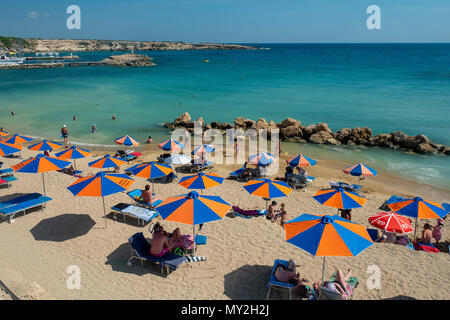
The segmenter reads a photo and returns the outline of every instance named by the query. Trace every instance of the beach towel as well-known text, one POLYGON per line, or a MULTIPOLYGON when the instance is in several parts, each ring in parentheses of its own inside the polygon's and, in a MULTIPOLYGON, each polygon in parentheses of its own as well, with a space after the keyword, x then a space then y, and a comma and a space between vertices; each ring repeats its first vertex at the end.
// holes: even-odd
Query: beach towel
POLYGON ((238 216, 245 218, 249 218, 257 216, 262 216, 266 214, 266 210, 245 210, 240 208, 236 206, 233 206, 232 209, 236 214, 238 216))
POLYGON ((415 250, 419 251, 423 251, 436 253, 441 252, 432 244, 423 244, 415 242, 413 242, 413 247, 414 245, 415 250))

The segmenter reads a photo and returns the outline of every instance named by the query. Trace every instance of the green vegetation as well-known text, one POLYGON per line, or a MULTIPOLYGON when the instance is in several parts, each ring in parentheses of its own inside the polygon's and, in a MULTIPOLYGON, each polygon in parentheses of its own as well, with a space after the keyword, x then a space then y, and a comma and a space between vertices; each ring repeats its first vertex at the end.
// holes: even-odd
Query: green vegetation
POLYGON ((0 43, 2 43, 5 47, 10 49, 14 47, 21 47, 28 46, 30 45, 29 41, 26 40, 22 38, 0 36, 0 43))

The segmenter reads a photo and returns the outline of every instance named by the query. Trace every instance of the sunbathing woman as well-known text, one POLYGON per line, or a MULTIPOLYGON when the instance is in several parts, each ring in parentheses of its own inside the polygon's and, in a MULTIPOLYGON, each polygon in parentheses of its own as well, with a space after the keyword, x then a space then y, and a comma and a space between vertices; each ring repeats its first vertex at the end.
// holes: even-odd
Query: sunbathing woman
MULTIPOLYGON (((296 287, 299 283, 299 277, 300 277, 299 273, 296 273, 296 265, 294 260, 289 260, 289 262, 287 266, 285 266, 281 264, 277 265, 276 269, 275 270, 274 276, 278 281, 286 283, 292 284, 296 287)), ((304 280, 306 279, 301 279, 304 280)))
POLYGON ((157 257, 161 257, 168 253, 169 252, 174 248, 173 243, 170 243, 167 234, 164 230, 163 226, 159 225, 159 223, 157 223, 153 229, 153 233, 152 242, 150 250, 150 254, 157 257))
POLYGON ((422 238, 416 240, 418 244, 430 245, 432 241, 432 228, 430 224, 429 223, 425 223, 423 232, 422 233, 422 238))
POLYGON ((326 288, 336 292, 340 294, 343 300, 349 300, 353 292, 353 286, 347 283, 347 281, 349 278, 351 273, 351 269, 348 269, 348 273, 345 277, 340 269, 336 271, 336 276, 335 281, 331 282, 329 281, 325 281, 323 285, 326 288))

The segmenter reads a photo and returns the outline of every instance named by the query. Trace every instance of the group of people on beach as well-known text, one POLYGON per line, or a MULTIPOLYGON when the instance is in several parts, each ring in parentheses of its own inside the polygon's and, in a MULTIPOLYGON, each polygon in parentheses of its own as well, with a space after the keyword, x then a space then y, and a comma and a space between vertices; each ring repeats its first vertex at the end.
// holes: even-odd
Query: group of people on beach
POLYGON ((297 293, 298 297, 300 298, 312 300, 317 300, 319 296, 319 287, 325 288, 340 295, 343 300, 347 300, 351 298, 354 288, 354 286, 348 282, 351 276, 351 269, 349 269, 345 275, 340 269, 336 270, 334 281, 325 281, 321 284, 320 282, 316 282, 309 286, 306 284, 310 281, 300 277, 300 273, 296 271, 298 266, 295 261, 291 259, 287 265, 281 264, 281 263, 275 266, 274 276, 277 281, 293 285, 292 290, 297 293))
POLYGON ((285 203, 281 203, 281 208, 277 211, 276 207, 278 203, 276 201, 272 201, 268 206, 266 215, 266 219, 271 221, 272 223, 278 220, 279 218, 280 222, 280 226, 284 226, 284 224, 287 220, 287 214, 286 207, 285 203))

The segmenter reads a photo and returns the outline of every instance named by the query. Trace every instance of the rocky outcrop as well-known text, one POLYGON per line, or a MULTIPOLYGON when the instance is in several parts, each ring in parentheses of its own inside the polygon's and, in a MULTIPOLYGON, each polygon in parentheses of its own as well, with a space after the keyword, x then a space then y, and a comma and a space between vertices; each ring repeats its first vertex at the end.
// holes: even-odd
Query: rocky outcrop
POLYGON ((95 51, 151 51, 174 50, 244 50, 257 49, 259 48, 244 45, 230 44, 204 43, 191 43, 163 41, 129 41, 107 40, 84 40, 62 39, 36 39, 30 38, 24 39, 20 38, 0 37, 0 46, 8 50, 16 50, 20 48, 22 53, 39 52, 72 52, 95 51))
POLYGON ((133 54, 123 54, 121 55, 113 55, 103 60, 102 61, 103 64, 113 66, 135 67, 138 66, 151 66, 155 65, 151 60, 153 59, 145 55, 133 54))
MULTIPOLYGON (((302 125, 301 121, 291 118, 287 118, 279 123, 261 118, 256 121, 242 117, 237 117, 233 124, 229 123, 221 123, 217 121, 205 123, 201 117, 196 121, 205 129, 218 129, 223 131, 234 128, 246 130, 250 129, 261 130, 267 130, 267 137, 271 138, 271 130, 275 129, 279 129, 279 136, 281 140, 292 142, 309 142, 317 144, 343 145, 354 146, 375 146, 393 149, 409 150, 414 152, 423 154, 438 153, 444 155, 450 155, 450 147, 433 142, 424 135, 420 134, 414 136, 410 136, 400 131, 372 136, 372 131, 369 127, 343 128, 334 133, 329 127, 327 123, 323 122, 306 126, 302 125)), ((193 132, 194 123, 191 120, 189 113, 185 112, 170 123, 164 124, 168 128, 173 129, 177 127, 183 127, 193 132)))

